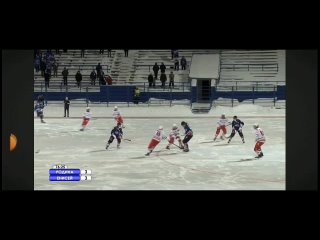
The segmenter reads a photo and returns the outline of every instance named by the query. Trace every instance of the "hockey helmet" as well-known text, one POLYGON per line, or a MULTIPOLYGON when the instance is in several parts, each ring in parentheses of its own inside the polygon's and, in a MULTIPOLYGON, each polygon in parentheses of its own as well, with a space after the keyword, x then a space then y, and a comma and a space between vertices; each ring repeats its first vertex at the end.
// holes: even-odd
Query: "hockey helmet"
POLYGON ((163 126, 159 126, 158 129, 159 130, 163 130, 163 126))
POLYGON ((259 128, 259 126, 256 122, 253 126, 254 130, 255 129, 259 128))
POLYGON ((237 119, 237 116, 234 116, 233 119, 237 119))
POLYGON ((225 113, 222 113, 221 116, 221 118, 225 118, 225 113))
POLYGON ((90 107, 87 107, 86 110, 88 113, 90 111, 90 107))
POLYGON ((185 126, 186 124, 186 122, 182 121, 181 124, 181 126, 185 126))
POLYGON ((114 110, 117 111, 118 109, 117 105, 116 107, 115 105, 114 110))
POLYGON ((176 124, 173 124, 172 129, 174 130, 178 128, 176 124))

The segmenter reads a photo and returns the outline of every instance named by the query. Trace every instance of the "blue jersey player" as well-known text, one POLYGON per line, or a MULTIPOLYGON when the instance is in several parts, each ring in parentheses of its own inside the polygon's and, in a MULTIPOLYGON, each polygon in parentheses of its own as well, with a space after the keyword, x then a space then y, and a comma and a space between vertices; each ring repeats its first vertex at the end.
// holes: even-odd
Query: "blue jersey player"
POLYGON ((182 139, 183 146, 183 150, 184 152, 188 152, 189 150, 188 143, 193 136, 193 132, 192 130, 186 122, 182 121, 181 124, 182 128, 183 127, 185 131, 185 136, 183 140, 182 139))
POLYGON ((121 123, 118 123, 117 126, 114 127, 111 132, 111 135, 108 142, 106 146, 106 149, 108 149, 109 145, 110 145, 116 137, 117 140, 117 147, 119 150, 121 141, 123 134, 123 132, 121 127, 121 123))
POLYGON ((43 121, 44 116, 43 114, 44 104, 43 102, 39 102, 35 105, 34 112, 35 110, 37 114, 37 118, 38 116, 41 120, 41 123, 45 123, 44 119, 43 121))
POLYGON ((242 131, 242 127, 244 126, 244 122, 242 122, 239 118, 238 120, 237 116, 235 116, 233 117, 232 126, 232 132, 229 138, 228 143, 230 143, 232 138, 235 136, 235 132, 237 131, 242 140, 243 143, 245 143, 244 138, 242 131))

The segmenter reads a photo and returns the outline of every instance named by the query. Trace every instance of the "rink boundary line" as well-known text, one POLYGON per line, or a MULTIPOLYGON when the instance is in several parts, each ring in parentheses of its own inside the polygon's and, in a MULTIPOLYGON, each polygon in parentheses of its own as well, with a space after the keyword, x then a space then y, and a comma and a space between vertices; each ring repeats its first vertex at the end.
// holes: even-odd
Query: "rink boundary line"
MULTIPOLYGON (((197 116, 193 117, 187 116, 167 116, 165 117, 161 116, 155 117, 157 116, 146 116, 142 117, 124 117, 124 119, 171 119, 182 118, 186 119, 203 118, 211 118, 209 119, 216 118, 221 118, 218 116, 197 116)), ((241 118, 284 118, 287 116, 241 116, 241 118)), ((81 119, 84 117, 66 117, 68 118, 62 117, 47 117, 46 115, 45 119, 81 119)), ((91 119, 93 120, 102 119, 115 119, 112 117, 95 117, 91 119)), ((34 119, 38 119, 38 117, 34 117, 34 119)))
MULTIPOLYGON (((211 174, 220 175, 226 175, 225 173, 215 172, 210 171, 206 170, 200 169, 189 167, 179 164, 173 163, 158 156, 158 158, 162 161, 174 166, 181 167, 182 167, 189 170, 194 171, 202 172, 211 174)), ((282 182, 286 182, 286 180, 270 180, 254 178, 246 177, 244 177, 240 179, 243 179, 257 181, 267 182, 278 183, 282 182)))

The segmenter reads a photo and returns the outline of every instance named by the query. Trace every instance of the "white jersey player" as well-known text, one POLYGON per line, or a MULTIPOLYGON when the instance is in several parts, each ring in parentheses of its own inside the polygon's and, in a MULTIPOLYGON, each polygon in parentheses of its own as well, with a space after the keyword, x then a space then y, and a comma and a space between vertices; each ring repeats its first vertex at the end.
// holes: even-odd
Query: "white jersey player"
POLYGON ((120 122, 121 127, 124 128, 123 121, 123 119, 121 115, 120 111, 119 111, 117 106, 114 107, 113 115, 112 113, 114 120, 115 118, 116 123, 119 124, 120 122))
POLYGON ((259 126, 258 124, 254 124, 253 128, 255 129, 255 139, 256 143, 254 149, 254 150, 257 154, 256 158, 261 158, 263 155, 263 151, 262 153, 261 147, 265 142, 266 140, 264 132, 259 126))
POLYGON ((179 147, 182 148, 183 148, 181 138, 180 139, 180 134, 179 132, 180 130, 176 124, 173 124, 172 129, 170 133, 168 138, 168 142, 169 142, 166 148, 166 149, 170 149, 170 145, 173 144, 174 144, 174 140, 177 139, 179 143, 179 147))
POLYGON ((165 135, 164 130, 163 132, 163 127, 161 126, 159 126, 153 137, 150 142, 148 146, 148 149, 150 151, 146 154, 144 155, 149 156, 150 154, 154 149, 161 141, 162 140, 168 138, 165 135))
POLYGON ((81 127, 80 131, 84 131, 84 130, 88 125, 92 117, 92 112, 91 114, 90 109, 91 108, 87 107, 86 111, 83 116, 82 129, 81 127))
POLYGON ((215 141, 220 132, 220 130, 222 130, 222 134, 220 138, 223 140, 224 140, 225 136, 226 132, 227 134, 226 126, 230 125, 231 124, 225 116, 225 114, 222 114, 221 117, 217 123, 217 127, 215 135, 214 140, 215 141))

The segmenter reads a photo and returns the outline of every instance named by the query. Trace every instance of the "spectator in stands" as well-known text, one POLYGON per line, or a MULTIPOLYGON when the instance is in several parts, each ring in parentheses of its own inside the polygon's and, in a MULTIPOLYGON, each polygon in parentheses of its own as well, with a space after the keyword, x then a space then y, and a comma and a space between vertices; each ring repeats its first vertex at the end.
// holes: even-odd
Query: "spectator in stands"
POLYGON ((140 100, 140 95, 141 93, 139 88, 137 87, 135 87, 134 94, 134 104, 138 104, 140 100))
POLYGON ((148 77, 149 87, 155 86, 154 85, 154 79, 152 74, 151 71, 148 77))
POLYGON ((64 69, 62 72, 64 85, 65 86, 69 85, 68 84, 67 80, 69 72, 68 71, 65 66, 64 69))
POLYGON ((67 49, 63 49, 63 52, 66 53, 67 53, 67 49))
POLYGON ((53 73, 54 77, 57 77, 58 69, 58 63, 55 61, 53 64, 53 69, 54 75, 53 73))
POLYGON ((99 54, 104 54, 104 49, 100 49, 99 54))
POLYGON ((49 88, 49 84, 51 76, 49 72, 45 71, 44 75, 45 83, 45 88, 49 88))
POLYGON ((161 87, 164 88, 165 88, 165 82, 167 81, 167 77, 165 73, 161 73, 160 78, 161 83, 162 83, 161 87))
POLYGON ((46 66, 46 70, 51 76, 52 70, 52 65, 50 61, 48 61, 46 66))
POLYGON ((166 67, 163 62, 162 62, 160 66, 160 69, 161 73, 165 73, 166 67))
POLYGON ((174 85, 174 75, 172 70, 171 73, 169 75, 169 88, 171 88, 171 85, 173 89, 174 85))
POLYGON ((101 70, 99 78, 99 85, 106 85, 106 80, 105 79, 104 72, 101 70))
POLYGON ((159 67, 156 62, 155 65, 154 64, 153 68, 155 79, 157 79, 159 68, 159 67))
POLYGON ((174 70, 179 70, 179 60, 177 58, 175 59, 174 70))
POLYGON ((59 49, 55 49, 56 54, 59 54, 60 56, 60 52, 59 49))
POLYGON ((125 58, 126 57, 128 57, 128 52, 129 50, 128 49, 124 49, 125 58))
POLYGON ((85 51, 85 49, 81 49, 81 58, 84 57, 85 51))
POLYGON ((48 60, 51 66, 52 66, 55 61, 55 57, 54 57, 53 53, 51 53, 48 58, 48 60))
POLYGON ((110 75, 106 75, 105 78, 105 80, 108 85, 112 85, 112 79, 110 75))
POLYGON ((174 53, 175 49, 171 49, 171 59, 173 60, 174 57, 174 53))
POLYGON ((46 68, 46 64, 43 58, 40 63, 41 76, 45 76, 44 75, 46 68))
POLYGON ((47 65, 48 63, 48 62, 50 59, 50 57, 52 54, 50 49, 49 48, 45 54, 45 58, 47 65))
POLYGON ((66 117, 66 114, 68 118, 69 116, 69 111, 70 101, 67 96, 64 101, 64 117, 66 117))
POLYGON ((33 54, 34 60, 38 54, 39 50, 38 49, 34 49, 34 56, 33 54))
POLYGON ((34 66, 37 73, 40 71, 40 64, 41 60, 40 62, 40 56, 38 55, 36 55, 34 62, 34 66))
POLYGON ((183 56, 180 61, 181 67, 182 70, 186 70, 186 68, 187 62, 185 57, 183 56))
POLYGON ((91 83, 91 85, 95 85, 95 83, 97 76, 94 69, 93 69, 90 75, 91 83))
POLYGON ((78 87, 79 88, 81 84, 82 78, 82 74, 80 73, 80 69, 75 76, 77 85, 78 87))
POLYGON ((100 79, 102 68, 102 67, 99 62, 98 65, 96 67, 97 74, 97 78, 100 79))
POLYGON ((34 49, 34 59, 38 56, 40 56, 40 50, 38 49, 34 49))
POLYGON ((42 52, 39 50, 38 54, 40 58, 40 65, 43 58, 42 57, 42 52))
POLYGON ((174 52, 174 58, 179 58, 179 53, 178 49, 175 49, 174 52))
POLYGON ((107 49, 107 55, 108 53, 107 57, 111 57, 111 53, 112 53, 111 49, 107 49))

